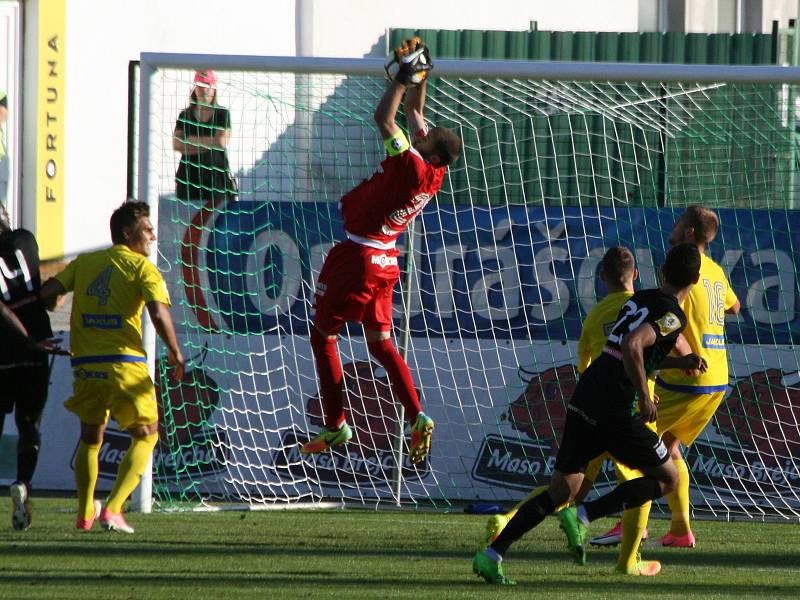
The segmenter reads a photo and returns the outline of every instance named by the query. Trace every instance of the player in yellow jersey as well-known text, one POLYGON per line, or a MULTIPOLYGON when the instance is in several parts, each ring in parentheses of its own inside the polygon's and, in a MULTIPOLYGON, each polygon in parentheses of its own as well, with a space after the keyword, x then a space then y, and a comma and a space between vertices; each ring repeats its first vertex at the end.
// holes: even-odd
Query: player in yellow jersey
MULTIPOLYGON (((600 276, 607 286, 608 295, 590 310, 584 322, 578 346, 578 371, 581 375, 601 353, 607 342, 608 333, 617 321, 620 310, 634 292, 634 282, 638 275, 632 253, 625 247, 616 247, 607 251, 602 260, 600 276)), ((641 506, 625 511, 623 518, 626 526, 635 532, 628 540, 629 549, 624 543, 620 553, 620 560, 617 566, 618 572, 634 575, 657 575, 661 566, 658 561, 640 561, 637 555, 641 540, 647 537, 646 525, 651 502, 641 506)), ((588 495, 605 460, 613 460, 618 483, 642 476, 641 472, 629 468, 614 459, 607 452, 589 462, 586 468, 584 481, 575 499, 575 503, 580 503, 588 495)), ((616 534, 618 544, 623 526, 621 521, 608 533, 592 539, 590 543, 596 543, 598 539, 608 539, 616 534)), ((681 354, 689 354, 684 339, 680 337, 676 349, 681 354)), ((648 379, 648 386, 652 395, 654 387, 654 379, 648 379)), ((655 423, 646 423, 647 427, 655 430, 655 423)))
POLYGON ((643 476, 628 480, 594 500, 565 508, 557 514, 567 536, 569 549, 580 565, 586 564, 585 542, 588 524, 599 518, 652 501, 672 491, 677 483, 677 474, 665 445, 645 423, 654 421, 657 415, 656 398, 652 397, 648 384, 649 376, 657 369, 705 369, 703 358, 693 354, 681 357, 669 357, 687 321, 680 306, 690 288, 699 280, 700 253, 693 244, 681 244, 671 249, 663 266, 664 282, 661 287, 637 292, 626 301, 599 357, 593 361, 578 381, 569 403, 564 428, 548 490, 523 505, 491 544, 473 558, 472 571, 491 584, 511 586, 514 582, 506 578, 501 564, 511 545, 540 523, 559 506, 572 500, 581 486, 587 464, 606 451, 630 468, 640 470, 643 476))
POLYGON ((666 496, 673 517, 670 530, 660 541, 662 545, 676 547, 694 547, 696 538, 690 528, 689 471, 680 451, 680 443, 690 446, 707 425, 723 398, 728 386, 728 368, 724 330, 725 314, 739 314, 740 303, 732 289, 722 268, 703 253, 716 235, 719 227, 719 219, 712 210, 694 206, 687 209, 675 223, 669 238, 670 245, 689 243, 696 245, 702 254, 699 283, 692 288, 682 307, 688 319, 684 334, 693 351, 705 359, 708 365, 707 371, 696 378, 675 370, 662 372, 656 380, 656 393, 660 399, 657 422, 658 432, 669 449, 679 473, 679 483, 676 491, 666 496))
MULTIPOLYGON (((621 308, 634 293, 634 282, 638 276, 633 254, 625 247, 615 247, 608 250, 604 255, 601 263, 600 278, 606 285, 608 294, 589 311, 583 325, 578 345, 578 373, 583 374, 593 360, 601 354, 606 344, 608 334, 617 320, 621 308)), ((485 543, 490 544, 499 534, 505 525, 516 513, 520 507, 546 490, 548 486, 541 486, 533 491, 510 511, 504 514, 491 517, 487 523, 485 543)), ((585 479, 576 497, 576 502, 582 501, 590 490, 604 461, 611 457, 606 453, 589 462, 585 472, 585 479)), ((620 482, 642 476, 640 472, 630 469, 615 461, 615 468, 620 482)), ((653 571, 657 566, 644 564, 633 567, 653 571)), ((647 519, 645 514, 643 529, 647 519)), ((639 512, 639 508, 631 510, 639 512)))
POLYGON ((179 381, 183 376, 184 358, 178 345, 168 307, 170 302, 165 283, 159 271, 147 258, 155 237, 147 203, 128 201, 115 210, 110 221, 112 248, 79 255, 66 269, 46 282, 40 293, 45 301, 74 290, 71 317, 71 345, 74 374, 73 394, 64 405, 79 417, 81 422, 80 442, 75 459, 75 472, 78 501, 76 528, 89 531, 97 518, 104 529, 133 533, 122 514, 123 504, 139 483, 158 438, 158 416, 154 385, 149 375, 142 339, 141 312, 145 306, 157 332, 166 345, 172 378, 179 381), (120 465, 115 483, 104 508, 93 498, 99 467, 98 458, 109 413, 132 436, 132 442, 120 465))
MULTIPOLYGON (((623 306, 634 293, 634 282, 638 277, 634 256, 626 247, 613 247, 605 253, 601 263, 600 276, 609 293, 590 310, 583 324, 578 346, 578 371, 581 375, 601 353, 606 345, 608 334, 615 323, 623 306)), ((649 502, 642 506, 624 512, 625 525, 632 533, 621 548, 617 571, 634 575, 656 575, 660 570, 660 563, 656 561, 643 561, 638 558, 638 550, 641 540, 647 538, 646 529, 650 506, 649 502)), ((605 452, 593 460, 586 467, 584 481, 575 498, 576 503, 581 502, 590 491, 604 461, 610 458, 614 463, 619 483, 642 476, 640 471, 627 468, 605 452)), ((533 491, 509 512, 491 517, 487 523, 485 543, 490 544, 522 505, 546 490, 548 486, 541 486, 533 491)), ((595 539, 615 537, 614 545, 620 543, 623 525, 620 521, 612 531, 595 539)), ((680 355, 690 354, 690 350, 684 337, 680 336, 674 353, 680 355)), ((654 387, 654 380, 650 379, 647 383, 652 394, 654 387)), ((647 423, 648 427, 655 430, 655 423, 647 423)), ((611 545, 606 542, 595 545, 611 545)))

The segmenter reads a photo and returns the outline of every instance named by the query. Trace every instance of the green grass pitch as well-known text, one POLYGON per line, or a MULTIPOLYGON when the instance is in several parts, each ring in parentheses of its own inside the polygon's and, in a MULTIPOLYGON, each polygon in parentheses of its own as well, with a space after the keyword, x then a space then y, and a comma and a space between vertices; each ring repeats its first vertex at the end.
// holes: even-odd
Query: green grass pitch
MULTIPOLYGON (((564 537, 551 517, 509 551, 506 574, 519 582, 515 588, 492 588, 471 574, 471 561, 487 517, 450 513, 349 510, 129 514, 129 521, 137 530, 133 536, 99 531, 80 533, 74 530, 74 499, 34 498, 34 523, 28 532, 14 532, 10 526, 10 500, 2 512, 5 523, 0 532, 0 599, 170 599, 333 598, 549 598, 753 598, 800 597, 800 531, 797 524, 696 521, 697 549, 644 549, 645 557, 662 560, 663 573, 654 579, 611 575, 616 559, 616 549, 592 549, 587 567, 577 567, 566 554, 564 537)), ((669 523, 656 519, 651 522, 651 536, 662 535, 669 523)), ((608 519, 594 524, 593 533, 603 532, 614 523, 608 519)))

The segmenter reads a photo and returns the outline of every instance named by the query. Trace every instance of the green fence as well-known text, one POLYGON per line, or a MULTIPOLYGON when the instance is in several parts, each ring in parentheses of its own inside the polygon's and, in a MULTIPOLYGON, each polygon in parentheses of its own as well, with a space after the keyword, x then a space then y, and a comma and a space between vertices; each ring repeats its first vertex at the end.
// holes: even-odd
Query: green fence
MULTIPOLYGON (((571 82, 555 82, 529 94, 523 108, 512 87, 504 88, 477 85, 465 93, 463 85, 453 94, 448 83, 433 79, 430 85, 431 108, 438 111, 437 124, 460 129, 467 149, 460 164, 451 170, 450 190, 440 195, 440 201, 462 202, 464 190, 472 190, 469 202, 580 205, 588 204, 611 205, 620 201, 630 205, 657 206, 705 203, 718 207, 783 208, 791 203, 794 157, 792 96, 779 86, 753 85, 646 84, 634 81, 626 85, 603 84, 602 89, 571 82), (574 100, 585 93, 600 95, 603 107, 574 100), (638 106, 637 110, 615 111, 616 106, 638 106), (446 116, 458 106, 458 119, 446 116), (470 119, 470 106, 481 106, 470 119)), ((775 64, 778 54, 779 34, 592 33, 588 32, 432 30, 395 29, 389 32, 390 48, 414 34, 422 36, 435 58, 453 58, 666 63, 775 64)))

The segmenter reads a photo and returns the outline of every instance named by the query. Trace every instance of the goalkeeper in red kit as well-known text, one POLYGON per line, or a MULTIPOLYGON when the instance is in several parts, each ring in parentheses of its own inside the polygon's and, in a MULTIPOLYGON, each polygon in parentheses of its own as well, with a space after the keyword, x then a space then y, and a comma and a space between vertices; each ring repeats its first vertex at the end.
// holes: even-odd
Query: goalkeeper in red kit
POLYGON ((319 276, 315 296, 315 314, 310 340, 315 359, 324 416, 324 426, 318 435, 303 445, 301 451, 306 454, 324 452, 353 438, 343 410, 343 374, 337 347, 338 334, 347 321, 362 323, 369 352, 385 368, 395 396, 402 404, 411 426, 410 461, 416 464, 424 460, 430 449, 433 420, 422 412, 419 398, 408 366, 392 343, 392 290, 400 278, 396 240, 441 187, 447 167, 457 159, 461 150, 461 139, 450 130, 438 126, 427 130, 423 115, 427 76, 432 66, 428 51, 421 40, 415 37, 396 49, 393 56, 399 67, 375 110, 374 119, 388 153, 373 175, 342 197, 340 204, 347 239, 334 246, 326 258, 319 276), (394 120, 403 101, 411 143, 394 120))

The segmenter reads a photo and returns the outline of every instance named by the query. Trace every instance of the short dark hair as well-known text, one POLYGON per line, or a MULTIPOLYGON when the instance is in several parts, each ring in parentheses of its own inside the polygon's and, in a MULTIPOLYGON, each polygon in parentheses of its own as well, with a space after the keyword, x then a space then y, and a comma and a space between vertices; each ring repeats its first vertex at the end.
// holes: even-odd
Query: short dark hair
POLYGON ((701 255, 697 247, 692 244, 685 243, 679 244, 671 248, 661 269, 665 281, 671 285, 679 289, 684 288, 697 281, 699 276, 701 261, 701 255))
POLYGON ((626 247, 619 246, 610 248, 604 255, 601 264, 604 277, 609 283, 613 283, 622 284, 627 278, 631 276, 635 268, 635 261, 632 252, 626 247))
POLYGON ((443 127, 433 127, 426 135, 431 141, 432 151, 440 157, 442 166, 448 166, 457 160, 460 155, 462 147, 461 139, 452 131, 443 127))
POLYGON ((681 217, 683 220, 684 227, 694 227, 694 232, 695 242, 703 244, 708 244, 715 238, 719 225, 719 220, 716 214, 712 210, 698 206, 690 206, 684 212, 681 217))
POLYGON ((110 221, 111 239, 114 244, 123 244, 126 242, 123 231, 126 227, 134 229, 140 218, 150 216, 149 204, 145 202, 135 201, 126 201, 113 212, 110 221))

